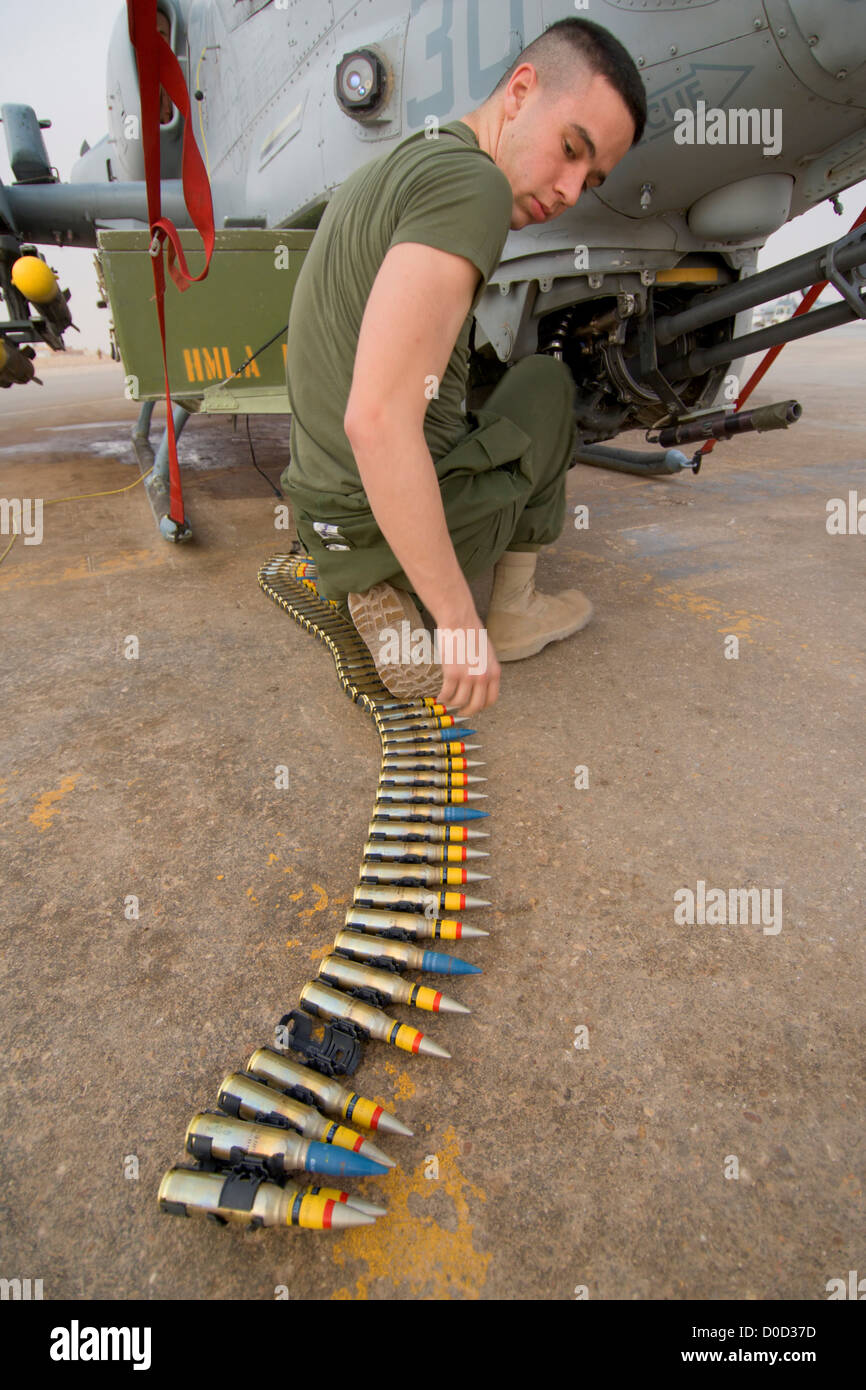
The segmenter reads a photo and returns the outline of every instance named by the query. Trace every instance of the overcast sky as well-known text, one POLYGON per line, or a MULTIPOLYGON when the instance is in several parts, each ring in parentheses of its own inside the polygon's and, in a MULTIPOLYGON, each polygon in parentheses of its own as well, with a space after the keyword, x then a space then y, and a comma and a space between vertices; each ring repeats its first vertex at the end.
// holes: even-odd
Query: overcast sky
MULTIPOLYGON (((0 101, 32 104, 38 117, 52 120, 52 129, 43 132, 50 159, 63 180, 67 180, 85 137, 92 146, 107 132, 106 105, 106 64, 109 36, 118 15, 126 11, 122 0, 0 0, 0 101)), ((763 268, 833 240, 846 231, 866 203, 866 181, 843 193, 844 217, 837 217, 826 202, 780 230, 767 243, 759 264, 763 268)), ((67 333, 68 346, 108 348, 108 312, 95 309, 97 293, 91 250, 52 250, 48 258, 60 275, 63 286, 72 290, 71 310, 82 334, 67 333)), ((0 178, 6 184, 13 182, 4 140, 0 142, 0 178)))
MULTIPOLYGON (((106 74, 108 42, 116 17, 126 9, 121 0, 0 0, 0 101, 32 105, 38 117, 52 120, 52 129, 42 132, 51 162, 65 182, 86 138, 92 146, 107 133, 106 74)), ((81 333, 67 332, 65 340, 70 347, 108 348, 109 311, 96 310, 97 291, 92 249, 44 249, 47 259, 60 275, 62 286, 72 290, 70 308, 81 333)), ((7 184, 13 182, 4 139, 0 143, 0 179, 7 184)))

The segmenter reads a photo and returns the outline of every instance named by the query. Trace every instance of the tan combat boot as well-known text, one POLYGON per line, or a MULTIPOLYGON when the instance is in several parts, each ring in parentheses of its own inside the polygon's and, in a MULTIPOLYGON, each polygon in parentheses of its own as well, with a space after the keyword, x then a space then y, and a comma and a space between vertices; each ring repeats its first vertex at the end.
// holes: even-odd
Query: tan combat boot
POLYGON ((495 567, 493 588, 487 620, 488 635, 498 658, 502 662, 524 659, 537 653, 548 643, 565 638, 584 627, 592 617, 592 604, 580 591, 570 590, 554 595, 543 595, 536 591, 534 582, 537 554, 533 552, 506 551, 495 567))
POLYGON ((417 608, 407 593, 383 582, 362 593, 348 594, 348 607, 355 626, 373 658, 378 674, 390 693, 399 699, 412 700, 426 696, 435 697, 441 689, 443 678, 441 665, 433 663, 393 663, 387 660, 387 649, 379 634, 390 628, 400 636, 404 631, 402 623, 407 623, 410 635, 426 629, 417 608))

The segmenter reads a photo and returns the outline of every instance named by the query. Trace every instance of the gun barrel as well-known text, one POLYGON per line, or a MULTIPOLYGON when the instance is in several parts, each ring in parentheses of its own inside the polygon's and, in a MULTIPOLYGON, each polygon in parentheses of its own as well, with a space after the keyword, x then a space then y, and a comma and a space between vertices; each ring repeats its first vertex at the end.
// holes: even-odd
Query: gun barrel
POLYGON ((702 418, 663 428, 659 432, 658 442, 665 447, 706 439, 725 440, 738 434, 755 431, 760 432, 776 429, 784 429, 801 418, 802 408, 797 401, 789 400, 751 410, 731 414, 715 413, 702 418))
MULTIPOLYGON (((796 290, 807 288, 827 278, 830 255, 835 251, 834 263, 837 271, 844 272, 866 263, 866 226, 862 226, 840 240, 700 297, 685 309, 675 314, 659 316, 654 325, 659 346, 667 345, 679 336, 796 290)), ((741 354, 736 351, 728 361, 741 354)))
POLYGON ((676 382, 704 374, 712 368, 758 352, 763 352, 771 347, 797 340, 856 319, 856 312, 845 302, 819 309, 813 309, 809 312, 793 317, 782 323, 738 337, 710 347, 695 349, 685 356, 669 361, 659 360, 662 370, 669 381, 676 382))

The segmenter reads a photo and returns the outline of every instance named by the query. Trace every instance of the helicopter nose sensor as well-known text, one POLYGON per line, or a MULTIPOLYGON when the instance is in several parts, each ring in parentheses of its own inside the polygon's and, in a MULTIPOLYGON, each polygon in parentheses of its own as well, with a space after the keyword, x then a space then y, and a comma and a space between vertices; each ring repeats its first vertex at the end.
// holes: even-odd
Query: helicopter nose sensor
POLYGON ((358 49, 344 56, 338 68, 335 85, 337 100, 343 110, 351 116, 367 116, 383 103, 386 87, 386 75, 384 66, 378 55, 372 49, 358 49))

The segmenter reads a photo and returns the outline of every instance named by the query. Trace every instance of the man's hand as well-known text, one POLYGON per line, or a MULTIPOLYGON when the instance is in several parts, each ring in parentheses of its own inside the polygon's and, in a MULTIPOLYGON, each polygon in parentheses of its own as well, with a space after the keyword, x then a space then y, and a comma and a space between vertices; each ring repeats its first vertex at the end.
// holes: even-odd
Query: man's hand
POLYGON ((443 671, 443 685, 437 698, 439 702, 466 715, 472 715, 495 703, 499 692, 501 669, 485 629, 477 619, 475 628, 440 629, 441 662, 443 671))

